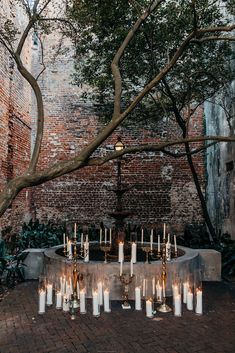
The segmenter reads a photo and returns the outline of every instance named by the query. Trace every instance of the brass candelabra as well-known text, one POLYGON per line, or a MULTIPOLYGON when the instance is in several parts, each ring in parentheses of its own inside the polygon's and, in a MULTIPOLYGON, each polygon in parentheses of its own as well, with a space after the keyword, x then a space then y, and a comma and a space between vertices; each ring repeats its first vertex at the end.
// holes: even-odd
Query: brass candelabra
POLYGON ((101 252, 102 250, 104 253, 104 263, 108 263, 107 257, 109 252, 111 251, 111 243, 109 242, 102 242, 100 245, 101 252))
POLYGON ((166 280, 167 276, 166 259, 166 245, 165 236, 163 239, 162 257, 162 272, 161 276, 162 280, 162 291, 163 289, 162 303, 157 309, 158 311, 166 313, 172 311, 172 310, 166 303, 166 280))
POLYGON ((131 307, 129 301, 129 286, 133 279, 134 275, 127 274, 123 273, 120 277, 119 276, 120 280, 123 285, 123 295, 124 301, 122 305, 122 308, 125 309, 131 309, 131 307))

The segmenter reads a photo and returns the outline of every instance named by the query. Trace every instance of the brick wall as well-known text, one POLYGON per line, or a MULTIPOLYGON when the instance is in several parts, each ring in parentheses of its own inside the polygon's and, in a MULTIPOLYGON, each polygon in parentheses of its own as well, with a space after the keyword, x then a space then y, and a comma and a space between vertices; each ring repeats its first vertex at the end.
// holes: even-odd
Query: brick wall
MULTIPOLYGON (((164 220, 170 222, 181 231, 187 223, 202 223, 201 210, 189 168, 185 159, 173 159, 160 153, 143 153, 133 156, 127 155, 122 161, 122 181, 130 190, 123 196, 123 209, 132 211, 133 215, 126 221, 138 224, 147 224, 156 225, 164 220)), ((76 221, 81 224, 85 223, 98 225, 101 220, 110 226, 113 220, 108 214, 116 209, 116 198, 113 190, 116 184, 117 161, 111 161, 101 167, 88 167, 37 187, 22 191, 1 221, 2 227, 12 223, 13 229, 19 229, 21 222, 35 216, 43 222, 51 219, 57 222, 72 222, 76 221)), ((83 101, 82 94, 87 87, 76 87, 71 84, 73 68, 72 57, 73 53, 69 42, 65 43, 68 47, 68 51, 58 56, 55 64, 53 58, 54 51, 57 47, 57 37, 53 35, 48 40, 44 39, 44 60, 47 67, 39 81, 44 96, 45 110, 45 131, 38 169, 43 169, 56 161, 75 156, 77 152, 94 138, 102 127, 101 123, 92 108, 92 102, 88 103, 83 101)), ((10 64, 8 55, 2 50, 0 70, 1 75, 0 87, 1 91, 0 102, 1 122, 0 129, 2 141, 0 147, 1 169, 0 184, 2 188, 6 180, 23 172, 29 160, 31 136, 35 136, 35 126, 36 122, 35 103, 32 99, 28 85, 24 83, 15 69, 10 64)), ((176 126, 165 121, 158 124, 154 133, 151 129, 121 128, 98 149, 96 155, 104 155, 109 152, 119 134, 126 146, 140 143, 157 142, 164 131, 168 130, 168 135, 176 132, 176 126)), ((40 48, 36 46, 32 47, 30 39, 23 54, 24 61, 37 74, 40 69, 40 48)), ((203 128, 203 116, 200 109, 191 122, 191 131, 200 133, 203 128)), ((204 187, 204 161, 202 154, 194 157, 201 181, 204 187)), ((173 151, 182 149, 178 145, 173 151)))
MULTIPOLYGON (((30 155, 31 133, 31 120, 30 116, 31 106, 31 91, 27 82, 25 82, 17 70, 14 63, 6 49, 0 46, 0 135, 1 139, 0 148, 0 190, 2 190, 7 181, 23 173, 28 165, 30 155)), ((19 229, 22 221, 30 218, 30 194, 29 190, 23 190, 17 197, 10 208, 6 212, 0 221, 0 230, 10 225, 13 231, 19 229)), ((12 16, 16 24, 20 28, 24 21, 20 8, 16 11, 15 5, 13 1, 3 1, 0 12, 12 16)), ((27 68, 31 66, 31 40, 27 41, 22 54, 22 58, 27 68)))
MULTIPOLYGON (((185 158, 176 159, 166 156, 161 153, 143 153, 133 156, 129 155, 122 159, 122 181, 130 190, 124 194, 123 201, 124 209, 133 211, 133 215, 126 220, 131 223, 156 225, 164 220, 168 221, 181 231, 187 223, 202 223, 201 209, 193 181, 185 158)), ((48 62, 48 68, 43 74, 41 80, 43 91, 46 114, 44 139, 41 152, 39 168, 44 168, 58 160, 72 157, 95 137, 103 125, 93 111, 92 106, 85 103, 82 99, 83 88, 71 85, 71 74, 73 70, 72 55, 71 51, 57 57, 56 65, 52 65, 50 57, 56 37, 44 43, 45 58, 48 62)), ((75 221, 81 224, 85 223, 98 225, 101 221, 110 226, 114 220, 108 214, 116 209, 116 197, 113 191, 116 185, 117 161, 111 161, 101 167, 88 167, 35 188, 33 194, 33 206, 36 217, 43 221, 51 219, 57 222, 64 221, 71 223, 75 221)), ((159 141, 164 131, 168 131, 167 136, 176 134, 177 129, 175 124, 166 121, 158 123, 155 132, 146 128, 139 129, 134 126, 130 128, 121 128, 99 148, 96 154, 101 156, 108 153, 120 134, 125 145, 129 145, 159 141)), ((190 129, 193 134, 203 132, 203 112, 200 108, 192 119, 190 129)), ((203 154, 194 157, 196 165, 203 188, 204 186, 204 163, 203 154)), ((173 147, 173 151, 182 150, 182 146, 173 147)), ((194 149, 201 144, 193 144, 194 149)))

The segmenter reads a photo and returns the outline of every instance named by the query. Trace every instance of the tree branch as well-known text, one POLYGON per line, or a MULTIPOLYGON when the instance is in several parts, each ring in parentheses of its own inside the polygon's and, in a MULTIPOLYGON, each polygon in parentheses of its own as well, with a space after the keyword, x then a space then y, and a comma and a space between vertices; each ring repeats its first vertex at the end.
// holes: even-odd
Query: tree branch
POLYGON ((198 39, 193 39, 192 42, 195 43, 201 43, 209 41, 235 41, 235 37, 221 36, 220 37, 216 36, 207 36, 209 37, 205 37, 198 39))
POLYGON ((18 54, 14 54, 14 58, 16 62, 19 71, 24 78, 25 78, 32 88, 35 94, 37 105, 37 129, 35 143, 32 155, 28 169, 28 173, 29 173, 35 170, 38 160, 43 136, 44 120, 44 108, 41 90, 36 80, 32 75, 24 66, 18 54))
POLYGON ((157 1, 152 1, 151 6, 148 7, 142 15, 143 16, 140 16, 131 29, 128 33, 122 44, 117 51, 111 64, 111 68, 114 79, 114 86, 115 84, 114 92, 115 90, 114 99, 114 107, 113 118, 115 118, 120 115, 121 109, 121 100, 122 84, 122 80, 120 71, 119 66, 120 60, 123 55, 126 48, 132 39, 139 28, 147 18, 150 14, 162 1, 163 0, 155 0, 157 1))

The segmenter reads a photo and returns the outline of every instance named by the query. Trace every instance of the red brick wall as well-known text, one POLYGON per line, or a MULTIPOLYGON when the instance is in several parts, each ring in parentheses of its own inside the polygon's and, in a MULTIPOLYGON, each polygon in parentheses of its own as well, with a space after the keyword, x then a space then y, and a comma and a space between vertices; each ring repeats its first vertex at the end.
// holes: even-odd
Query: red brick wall
MULTIPOLYGON (((176 159, 157 153, 143 153, 133 156, 127 155, 122 162, 122 169, 123 181, 130 189, 123 197, 124 209, 133 211, 133 216, 127 220, 138 224, 157 224, 163 220, 171 223, 183 230, 186 223, 197 222, 202 222, 201 210, 189 168, 185 158, 176 159)), ((27 191, 22 191, 1 221, 2 227, 12 223, 13 228, 18 229, 23 221, 33 216, 45 221, 51 219, 56 222, 73 221, 99 224, 102 220, 109 226, 113 221, 107 214, 115 210, 116 204, 116 197, 112 190, 116 183, 117 161, 111 161, 101 167, 88 167, 27 191)), ((71 74, 73 67, 71 50, 57 57, 56 65, 52 62, 53 47, 57 46, 54 38, 44 43, 44 58, 47 68, 39 81, 43 92, 45 105, 45 131, 38 169, 42 169, 59 160, 72 157, 95 137, 102 126, 92 109, 92 104, 87 105, 83 101, 81 95, 85 88, 76 87, 71 84, 71 74)), ((0 182, 1 189, 7 179, 22 173, 28 165, 30 150, 31 128, 33 136, 35 132, 35 106, 31 101, 31 94, 27 85, 17 73, 15 69, 10 68, 9 59, 5 52, 1 52, 0 79, 0 106, 1 120, 0 131, 1 135, 0 154, 1 171, 0 182)), ((162 132, 168 130, 168 135, 175 134, 176 126, 167 122, 162 122, 157 125, 155 132, 147 129, 128 128, 118 129, 117 133, 106 141, 95 154, 104 155, 108 153, 119 135, 126 145, 159 141, 162 132)), ((28 45, 24 52, 23 57, 27 65, 32 66, 33 72, 38 72, 40 51, 28 45)), ((191 120, 191 131, 200 133, 203 128, 202 110, 191 120)), ((203 155, 196 155, 194 159, 203 187, 204 185, 204 164, 203 155)), ((171 149, 183 150, 178 146, 171 149)))
MULTIPOLYGON (((24 172, 28 165, 30 154, 31 136, 30 117, 29 110, 30 112, 31 94, 28 84, 23 79, 16 69, 14 64, 7 51, 1 47, 0 50, 0 100, 0 135, 1 139, 0 148, 0 190, 2 190, 7 181, 16 176, 20 175, 24 172)), ((0 220, 0 230, 10 225, 13 231, 20 229, 22 221, 29 219, 30 205, 29 206, 30 195, 28 190, 23 190, 16 198, 11 206, 0 220)), ((24 54, 24 59, 27 66, 29 62, 26 54, 30 48, 27 45, 24 54)))

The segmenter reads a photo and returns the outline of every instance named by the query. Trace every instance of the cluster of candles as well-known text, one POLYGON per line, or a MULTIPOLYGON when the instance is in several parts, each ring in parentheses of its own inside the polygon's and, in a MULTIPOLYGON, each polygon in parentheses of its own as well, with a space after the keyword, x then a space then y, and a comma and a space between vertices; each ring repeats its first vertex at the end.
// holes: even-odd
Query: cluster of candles
MULTIPOLYGON (((72 277, 70 272, 69 276, 64 275, 56 280, 56 288, 53 288, 53 281, 47 281, 45 277, 39 284, 39 314, 45 313, 46 306, 51 306, 54 298, 57 309, 61 309, 65 312, 70 312, 72 318, 76 317, 71 313, 78 308, 81 314, 85 314, 87 311, 86 297, 92 298, 92 310, 93 316, 99 317, 102 305, 105 312, 111 312, 110 290, 109 279, 93 281, 91 294, 89 297, 87 292, 88 286, 77 277, 72 277), (55 289, 55 295, 53 298, 54 289, 55 289)), ((149 242, 144 242, 144 230, 141 229, 141 242, 131 242, 131 249, 130 274, 123 274, 124 252, 124 242, 119 242, 118 247, 118 261, 120 264, 120 278, 121 282, 124 286, 126 297, 126 305, 124 302, 124 308, 130 308, 128 301, 128 285, 134 282, 135 310, 142 310, 142 302, 145 301, 146 316, 151 318, 155 314, 154 303, 158 303, 164 306, 166 299, 166 281, 164 276, 163 278, 164 266, 161 275, 155 276, 139 277, 139 275, 134 276, 133 270, 133 266, 137 261, 137 244, 140 244, 144 251, 152 253, 156 249, 159 256, 161 249, 161 242, 160 235, 157 235, 158 239, 156 248, 154 248, 154 233, 153 229, 151 230, 149 242)), ((201 281, 194 282, 188 280, 183 282, 178 278, 172 282, 173 310, 174 316, 182 316, 182 305, 186 303, 186 308, 191 311, 195 309, 196 314, 203 314, 201 281), (197 285, 192 286, 192 283, 197 283, 197 285)), ((70 260, 75 260, 73 263, 74 268, 72 273, 77 274, 76 264, 77 256, 77 252, 73 252, 72 244, 76 244, 76 223, 74 229, 74 240, 73 242, 64 236, 64 251, 70 260)), ((163 234, 163 249, 162 264, 171 260, 171 250, 170 233, 166 242, 166 226, 164 223, 163 234)), ((89 241, 87 234, 84 241, 83 233, 81 235, 81 251, 83 255, 84 262, 89 262, 89 241)), ((106 244, 111 247, 112 239, 112 229, 105 228, 104 234, 100 228, 100 244, 106 244)), ((174 236, 174 246, 175 256, 177 256, 177 251, 176 236, 174 236)))
MULTIPOLYGON (((65 232, 63 235, 63 240, 64 252, 68 259, 71 260, 73 259, 73 255, 72 244, 77 242, 76 241, 77 231, 77 226, 75 222, 74 227, 74 243, 73 241, 69 239, 69 237, 65 235, 65 232)), ((81 233, 81 240, 80 245, 82 253, 84 256, 84 262, 89 262, 89 241, 88 234, 85 235, 85 241, 83 233, 81 233)))
MULTIPOLYGON (((43 314, 46 310, 46 306, 51 306, 54 300, 57 309, 61 309, 65 312, 70 312, 73 301, 73 289, 71 277, 67 281, 65 276, 60 277, 60 278, 60 289, 56 291, 54 296, 53 293, 53 284, 44 280, 40 281, 39 288, 39 314, 43 314)), ((104 312, 111 313, 110 297, 110 293, 109 286, 105 285, 102 281, 99 281, 96 286, 92 292, 92 308, 93 316, 100 317, 100 312, 102 305, 104 312)), ((86 314, 87 310, 87 306, 86 301, 87 293, 86 286, 82 285, 77 282, 77 286, 76 291, 77 299, 79 303, 79 308, 80 314, 86 314)))
MULTIPOLYGON (((194 288, 189 281, 181 282, 178 278, 172 285, 173 309, 174 316, 182 316, 183 306, 184 303, 187 310, 193 311, 194 309, 196 314, 201 315, 203 314, 202 294, 202 287, 200 282, 194 288)), ((44 280, 40 285, 39 292, 39 313, 41 314, 45 313, 46 306, 51 306, 54 300, 57 309, 61 309, 65 312, 69 312, 71 308, 71 301, 73 293, 73 289, 71 277, 69 277, 67 281, 65 275, 60 278, 60 286, 59 290, 55 291, 55 295, 53 295, 53 284, 44 280)), ((135 284, 135 289, 134 293, 135 297, 135 310, 141 311, 143 307, 143 299, 145 302, 145 306, 146 316, 150 318, 154 316, 154 303, 160 304, 166 295, 164 286, 162 284, 160 278, 156 279, 154 276, 151 280, 145 278, 139 282, 139 285, 135 284)), ((103 311, 107 313, 111 312, 110 290, 109 281, 105 281, 99 280, 96 285, 93 285, 92 296, 92 310, 93 316, 100 316, 102 305, 103 307, 103 311)), ((87 303, 86 305, 87 293, 86 286, 82 283, 77 283, 76 293, 79 304, 79 308, 80 314, 85 314, 87 311, 87 303)))

